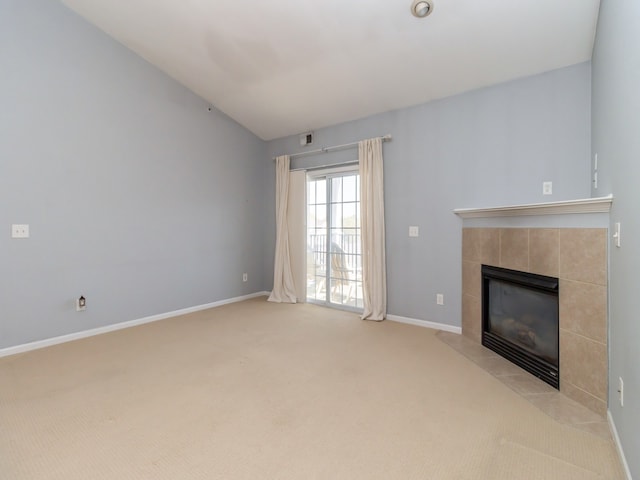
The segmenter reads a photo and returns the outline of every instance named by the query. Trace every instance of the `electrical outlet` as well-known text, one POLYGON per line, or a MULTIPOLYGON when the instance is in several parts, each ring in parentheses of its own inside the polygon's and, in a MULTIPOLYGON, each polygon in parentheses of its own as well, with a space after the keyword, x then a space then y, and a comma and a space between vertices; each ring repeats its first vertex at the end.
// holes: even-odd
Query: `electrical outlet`
POLYGON ((546 181, 544 182, 543 183, 543 195, 551 195, 552 193, 552 182, 550 181, 546 181))
POLYGON ((86 300, 84 296, 80 296, 77 300, 76 298, 76 311, 82 311, 86 310, 86 300))
POLYGON ((248 280, 248 275, 247 273, 243 273, 243 274, 242 278, 243 282, 247 282, 248 280))
POLYGON ((618 388, 620 405, 622 408, 624 405, 624 383, 622 377, 619 377, 619 390, 618 388))
POLYGON ((419 227, 417 226, 410 226, 409 229, 409 237, 418 237, 419 235, 419 227))
POLYGON ((436 301, 437 305, 444 305, 444 295, 442 294, 437 294, 436 297, 436 301))
POLYGON ((12 238, 29 238, 30 234, 29 233, 29 225, 27 224, 12 224, 11 233, 12 238))

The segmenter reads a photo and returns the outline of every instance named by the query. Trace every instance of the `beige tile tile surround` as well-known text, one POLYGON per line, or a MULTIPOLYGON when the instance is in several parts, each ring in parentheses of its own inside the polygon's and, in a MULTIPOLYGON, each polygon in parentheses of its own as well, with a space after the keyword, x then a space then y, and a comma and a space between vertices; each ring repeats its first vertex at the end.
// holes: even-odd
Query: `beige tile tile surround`
POLYGON ((500 229, 499 258, 499 266, 513 270, 524 271, 529 271, 529 230, 521 228, 500 229))
POLYGON ((556 277, 560 278, 559 299, 560 331, 560 366, 561 392, 580 404, 601 415, 606 415, 607 373, 607 347, 606 328, 607 282, 606 265, 607 231, 603 228, 463 228, 462 255, 462 334, 480 344, 481 338, 481 288, 480 267, 484 264, 556 277))

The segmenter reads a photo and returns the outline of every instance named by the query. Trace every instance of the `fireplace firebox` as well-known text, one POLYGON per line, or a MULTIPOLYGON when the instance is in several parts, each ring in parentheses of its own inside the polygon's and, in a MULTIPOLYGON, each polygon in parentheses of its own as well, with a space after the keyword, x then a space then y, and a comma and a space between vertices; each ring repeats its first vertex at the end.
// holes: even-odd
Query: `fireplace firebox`
POLYGON ((557 389, 560 385, 559 370, 559 321, 558 300, 559 284, 556 278, 490 266, 482 265, 482 344, 557 389))

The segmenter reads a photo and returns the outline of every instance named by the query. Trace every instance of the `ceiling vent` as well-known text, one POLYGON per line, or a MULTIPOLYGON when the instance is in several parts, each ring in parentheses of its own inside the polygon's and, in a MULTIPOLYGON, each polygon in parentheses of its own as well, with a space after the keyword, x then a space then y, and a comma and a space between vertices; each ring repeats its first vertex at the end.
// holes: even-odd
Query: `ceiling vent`
POLYGON ((313 135, 312 131, 307 133, 301 134, 299 138, 300 142, 300 146, 307 146, 312 144, 313 142, 313 135))

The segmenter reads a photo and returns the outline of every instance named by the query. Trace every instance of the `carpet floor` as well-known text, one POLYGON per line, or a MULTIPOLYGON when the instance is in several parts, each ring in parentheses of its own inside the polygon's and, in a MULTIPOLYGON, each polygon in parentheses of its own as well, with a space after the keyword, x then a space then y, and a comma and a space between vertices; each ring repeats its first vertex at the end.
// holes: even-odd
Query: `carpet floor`
POLYGON ((583 480, 624 478, 612 441, 557 422, 436 337, 434 330, 391 322, 362 322, 355 314, 309 305, 278 305, 259 298, 0 359, 0 478, 11 480, 192 479, 400 479, 583 480))

